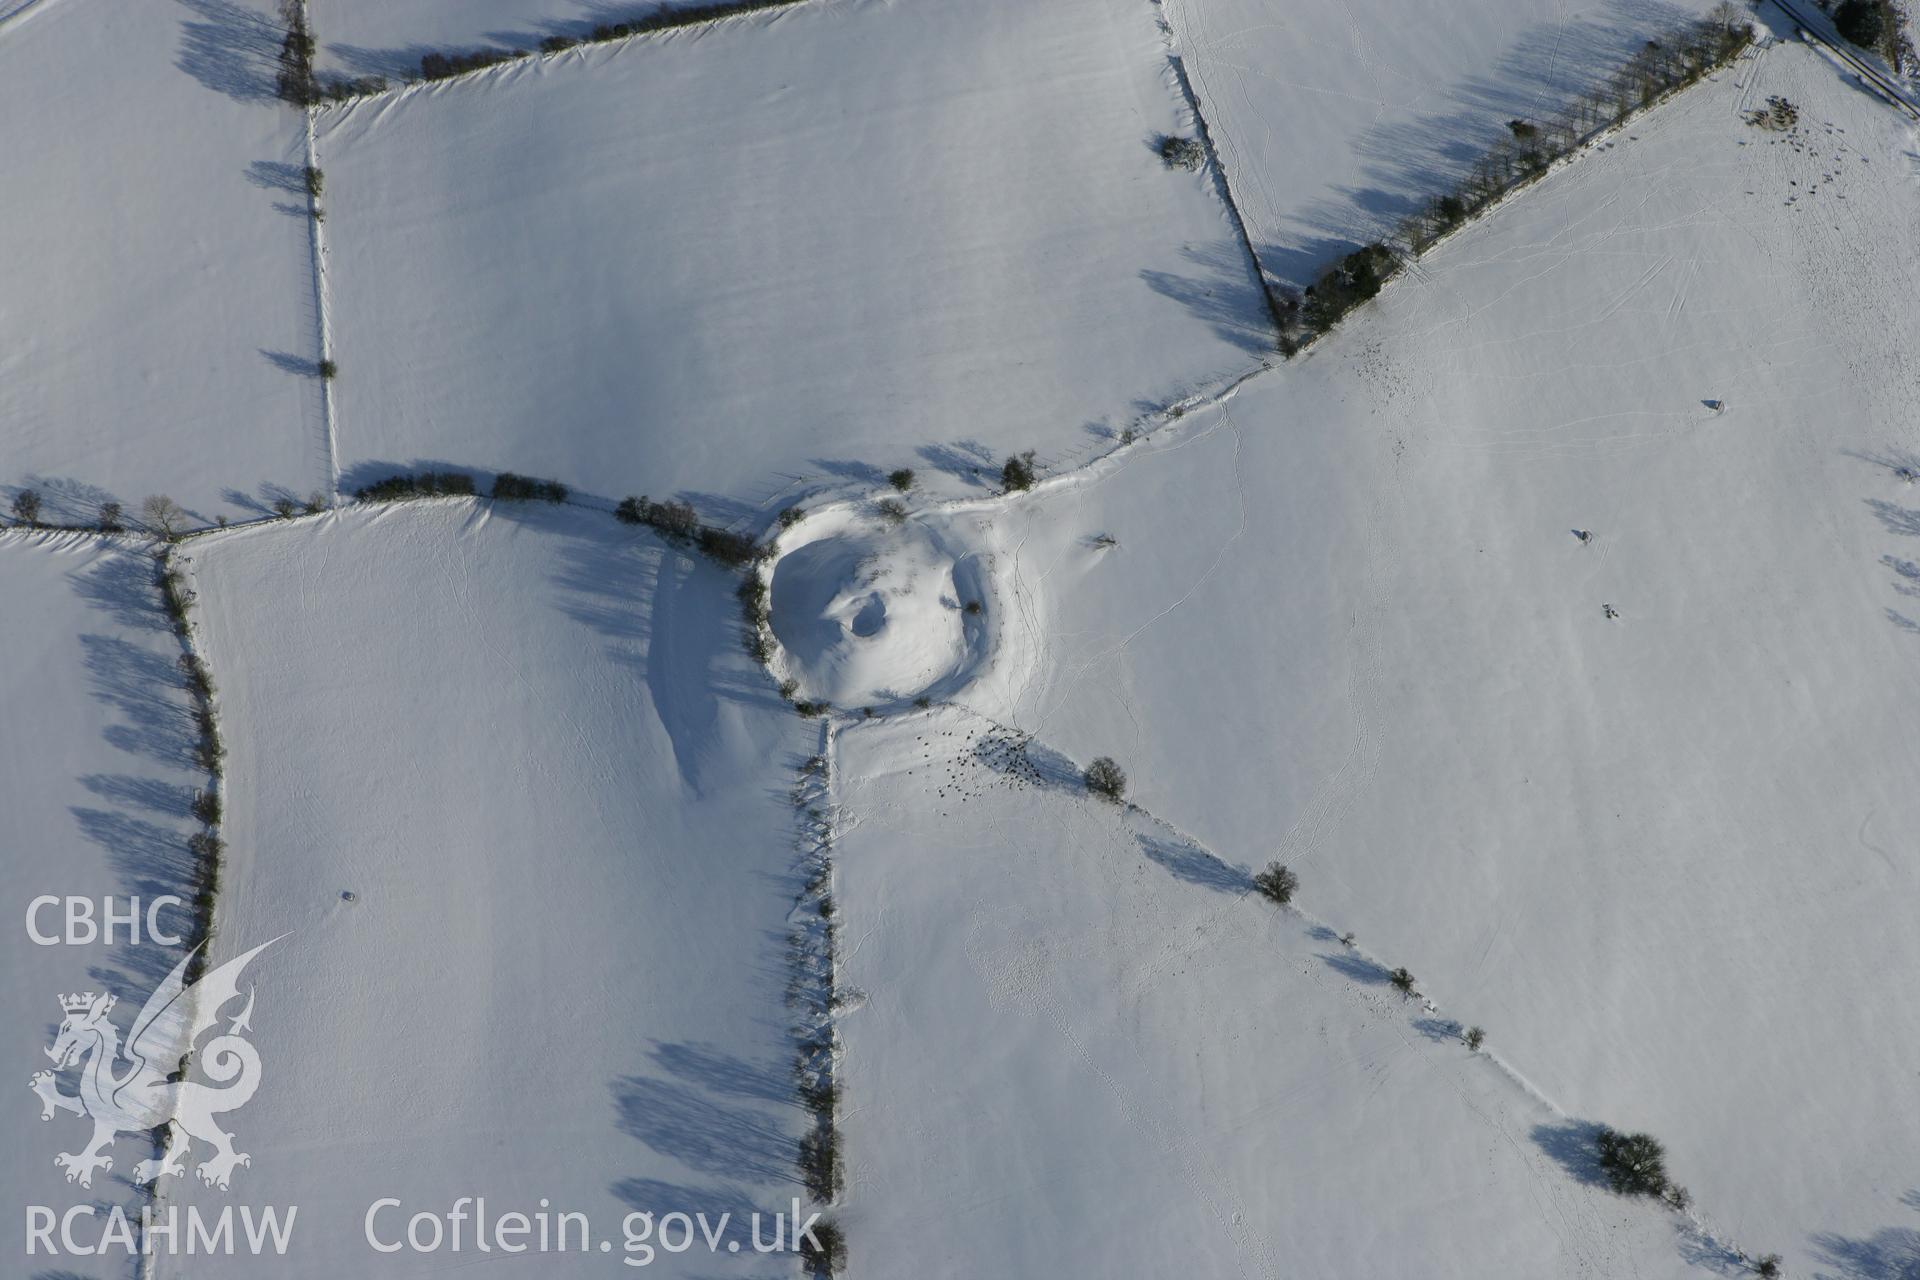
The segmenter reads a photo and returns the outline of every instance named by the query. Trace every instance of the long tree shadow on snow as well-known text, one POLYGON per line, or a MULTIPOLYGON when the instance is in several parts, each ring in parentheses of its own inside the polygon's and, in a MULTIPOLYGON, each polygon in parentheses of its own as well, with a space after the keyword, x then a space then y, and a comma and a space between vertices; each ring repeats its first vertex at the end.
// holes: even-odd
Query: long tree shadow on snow
MULTIPOLYGON (((112 623, 114 633, 84 633, 77 637, 92 696, 115 713, 102 735, 115 751, 130 758, 127 773, 89 773, 78 780, 100 803, 70 809, 81 836, 103 850, 122 894, 149 904, 157 897, 172 896, 192 902, 199 864, 189 847, 191 798, 200 781, 191 754, 196 737, 186 684, 177 664, 179 649, 160 603, 151 558, 142 552, 130 549, 104 555, 67 578, 73 592, 112 623)), ((90 980, 116 993, 129 1020, 184 953, 163 945, 120 943, 106 949, 101 960, 88 966, 90 980)), ((186 931, 185 907, 160 914, 162 928, 178 933, 186 931)))
POLYGON ((1208 851, 1188 842, 1142 833, 1136 837, 1145 858, 1166 870, 1176 879, 1220 892, 1238 895, 1251 891, 1254 886, 1251 875, 1246 869, 1227 863, 1208 851))
POLYGON ((1833 1280, 1920 1280, 1920 1230, 1897 1227, 1884 1229, 1864 1238, 1851 1238, 1835 1233, 1817 1233, 1810 1240, 1825 1264, 1837 1269, 1833 1280))
POLYGON ((1221 240, 1202 246, 1183 246, 1182 255, 1196 268, 1192 276, 1152 269, 1140 271, 1140 279, 1156 293, 1182 304, 1193 316, 1209 325, 1218 337, 1252 355, 1273 354, 1278 340, 1261 284, 1239 245, 1231 240, 1221 240))
POLYGON ((1920 508, 1909 508, 1881 499, 1867 499, 1867 505, 1889 533, 1905 537, 1920 537, 1920 508))
POLYGON ((276 100, 279 54, 285 33, 267 13, 230 0, 177 0, 199 19, 184 21, 176 65, 206 87, 243 102, 264 103, 276 100))
POLYGON ((125 632, 154 634, 167 632, 171 625, 157 602, 151 562, 130 550, 124 555, 100 560, 86 569, 69 575, 68 581, 75 594, 106 615, 116 629, 125 632))
MULTIPOLYGON (((1866 498, 1865 502, 1869 510, 1888 533, 1898 537, 1920 537, 1920 510, 1880 498, 1866 498)), ((1892 586, 1896 593, 1909 598, 1920 599, 1920 563, 1892 553, 1882 555, 1880 563, 1893 574, 1892 586)), ((1878 455, 1845 450, 1849 455, 1909 479, 1920 474, 1920 458, 1910 452, 1895 449, 1878 455)), ((1899 609, 1890 606, 1885 609, 1886 619, 1898 629, 1912 635, 1920 636, 1920 621, 1899 609)))
POLYGON ((636 1211, 652 1213, 656 1219, 668 1213, 705 1214, 710 1224, 729 1214, 726 1231, 717 1236, 722 1252, 730 1241, 740 1244, 740 1254, 752 1251, 751 1218, 758 1212, 767 1224, 761 1240, 770 1239, 772 1214, 787 1206, 758 1203, 747 1186, 788 1185, 797 1181, 798 1142, 786 1125, 796 1111, 790 1081, 781 1067, 753 1064, 709 1045, 670 1041, 657 1044, 650 1057, 673 1078, 626 1077, 614 1082, 613 1091, 621 1129, 655 1151, 718 1182, 708 1186, 694 1186, 645 1177, 622 1178, 612 1186, 613 1194, 636 1211))
POLYGON ((1619 67, 1648 39, 1673 29, 1696 15, 1664 0, 1615 0, 1605 13, 1564 22, 1540 22, 1522 31, 1487 74, 1470 77, 1443 93, 1448 105, 1442 110, 1376 124, 1357 140, 1354 150, 1362 162, 1360 185, 1340 186, 1291 217, 1296 232, 1290 241, 1257 244, 1257 254, 1271 276, 1299 287, 1308 284, 1336 259, 1370 242, 1387 238, 1402 219, 1453 188, 1515 119, 1537 119, 1560 110, 1619 67))
POLYGON ((1322 954, 1319 958, 1330 968, 1351 980, 1364 985, 1383 986, 1390 984, 1393 975, 1384 967, 1353 952, 1341 951, 1322 954))
POLYGON ((183 769, 190 765, 197 736, 179 667, 162 654, 112 635, 89 634, 79 637, 85 667, 93 686, 93 697, 113 707, 123 718, 123 723, 108 726, 103 736, 118 750, 144 758, 156 764, 183 769))
POLYGON ((685 1042, 658 1042, 651 1055, 657 1064, 680 1080, 697 1083, 712 1093, 788 1106, 793 1105, 794 1093, 789 1074, 781 1064, 758 1065, 736 1057, 709 1045, 685 1042))
POLYGON ((299 199, 276 202, 273 207, 283 214, 304 219, 311 215, 307 202, 308 192, 304 166, 280 161, 255 161, 250 164, 247 175, 249 182, 260 188, 294 197, 299 199))
POLYGON ((69 478, 30 474, 25 484, 0 490, 0 495, 10 500, 23 489, 31 489, 39 495, 42 504, 41 523, 53 526, 80 527, 90 529, 97 527, 105 507, 118 500, 111 492, 90 483, 69 478))
POLYGON ((1464 1027, 1456 1020, 1434 1017, 1421 1017, 1414 1019, 1412 1026, 1431 1042, 1445 1044, 1451 1044, 1459 1041, 1464 1027))
POLYGON ((684 1082, 631 1076, 615 1081, 613 1091, 620 1128, 652 1149, 706 1176, 738 1182, 787 1184, 797 1182, 798 1141, 777 1116, 753 1107, 715 1102, 704 1090, 684 1082))
POLYGON ((1606 1187, 1607 1181, 1599 1160, 1596 1142, 1604 1126, 1588 1121, 1569 1119, 1556 1123, 1535 1125, 1530 1135, 1535 1145, 1562 1167, 1575 1181, 1585 1186, 1606 1187))
POLYGON ((976 487, 992 487, 1001 475, 1001 463, 995 461, 994 453, 982 443, 974 440, 958 440, 950 443, 920 446, 915 451, 923 462, 935 469, 976 487))

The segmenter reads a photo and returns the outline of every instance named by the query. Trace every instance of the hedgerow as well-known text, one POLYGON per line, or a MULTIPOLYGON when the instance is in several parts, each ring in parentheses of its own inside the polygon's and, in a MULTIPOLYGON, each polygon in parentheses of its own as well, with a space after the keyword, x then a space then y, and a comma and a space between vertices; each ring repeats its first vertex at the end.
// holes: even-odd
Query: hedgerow
POLYGON ((526 477, 510 472, 502 472, 495 478, 490 495, 496 501, 523 501, 540 500, 552 503, 565 503, 570 493, 567 486, 556 481, 526 477))
POLYGON ((1451 189, 1438 193, 1400 223, 1392 237, 1357 248, 1327 268, 1299 297, 1280 302, 1280 349, 1289 356, 1335 326, 1341 318, 1373 297, 1401 270, 1405 260, 1425 252, 1433 243, 1523 185, 1544 174, 1552 164, 1602 132, 1729 62, 1751 43, 1753 36, 1747 15, 1730 3, 1722 3, 1706 18, 1680 25, 1644 42, 1638 51, 1610 76, 1550 118, 1507 120, 1505 133, 1462 173, 1451 189))
POLYGON ((357 489, 353 495, 359 502, 390 502, 409 498, 456 495, 471 496, 476 492, 473 478, 464 472, 426 472, 396 475, 357 489))

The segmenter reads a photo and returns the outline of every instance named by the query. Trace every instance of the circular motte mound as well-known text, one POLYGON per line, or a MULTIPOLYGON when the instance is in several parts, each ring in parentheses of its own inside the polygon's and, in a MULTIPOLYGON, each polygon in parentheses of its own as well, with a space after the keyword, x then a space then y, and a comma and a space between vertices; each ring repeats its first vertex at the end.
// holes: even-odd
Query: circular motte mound
POLYGON ((819 514, 791 531, 770 575, 771 628, 780 647, 782 673, 795 681, 797 696, 846 708, 887 706, 925 696, 946 697, 966 683, 985 646, 982 585, 925 526, 912 522, 898 523, 841 511, 819 514))

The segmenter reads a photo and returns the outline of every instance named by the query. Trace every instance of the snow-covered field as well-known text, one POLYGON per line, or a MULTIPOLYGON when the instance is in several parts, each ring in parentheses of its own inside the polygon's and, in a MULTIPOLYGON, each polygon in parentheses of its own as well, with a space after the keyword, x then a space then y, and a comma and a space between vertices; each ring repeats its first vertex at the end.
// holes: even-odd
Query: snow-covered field
POLYGON ((944 711, 841 733, 836 754, 843 822, 836 877, 850 945, 844 980, 866 1003, 845 1016, 847 1143, 856 1156, 847 1222, 856 1245, 851 1277, 953 1274, 1028 1276, 1679 1276, 1687 1271, 1666 1220, 1572 1178, 1539 1139, 1566 1133, 1566 1120, 1386 984, 1384 969, 1247 891, 1247 870, 1220 862, 1164 827, 1064 786, 1038 748, 1029 773, 989 722, 944 711))
POLYGON ((994 515, 979 544, 1015 561, 1009 644, 1035 674, 1018 700, 987 705, 1078 761, 1109 753, 1129 768, 1140 800, 1230 862, 1298 868, 1309 907, 1418 975, 1451 1016, 1485 1024, 1514 1065, 1574 1118, 1653 1129, 1715 1229, 1746 1247, 1842 1269, 1881 1233, 1911 1228, 1920 1018, 1906 992, 1920 966, 1913 831, 1920 828, 1916 556, 1920 492, 1897 473, 1920 464, 1920 391, 1895 370, 1920 339, 1920 185, 1914 134, 1798 45, 1771 48, 1750 73, 1691 92, 1447 244, 1324 345, 1159 439, 994 515), (1800 131, 1777 136, 1741 123, 1738 109, 1771 93, 1799 104, 1800 131))
POLYGON ((1164 0, 1189 75, 1263 264, 1279 281, 1308 284, 1333 258, 1392 231, 1398 219, 1444 188, 1516 119, 1547 117, 1614 69, 1651 34, 1712 8, 1711 0, 1580 0, 1550 6, 1506 0, 1451 0, 1441 21, 1432 13, 1410 20, 1400 0, 1350 0, 1342 4, 1274 5, 1262 0, 1164 0))
POLYGON ((570 52, 323 113, 319 147, 329 190, 330 312, 338 359, 338 439, 347 488, 418 459, 553 476, 598 495, 702 493, 716 516, 910 465, 949 489, 975 485, 1011 451, 1038 449, 1047 463, 1070 464, 1150 410, 1244 370, 1272 343, 1264 306, 1209 175, 1166 169, 1151 148, 1155 135, 1188 127, 1150 10, 1083 1, 974 7, 847 0, 570 52))
MULTIPOLYGON (((11 893, 0 965, 0 1012, 11 1031, 4 1105, 0 1105, 0 1191, 8 1206, 0 1236, 10 1273, 19 1275, 27 1252, 25 1205, 124 1204, 134 1199, 124 1172, 147 1153, 143 1139, 128 1134, 115 1151, 117 1175, 96 1176, 85 1191, 67 1183, 53 1157, 81 1150, 91 1129, 83 1119, 62 1112, 43 1124, 40 1103, 27 1091, 30 1078, 54 1066, 44 1054, 63 1018, 60 997, 69 993, 113 991, 134 1010, 167 966, 153 967, 161 948, 128 944, 125 925, 116 925, 114 945, 84 941, 86 925, 67 930, 65 902, 37 909, 31 927, 42 938, 74 937, 75 945, 43 945, 28 933, 29 904, 41 896, 89 898, 95 923, 101 919, 100 900, 111 896, 122 913, 128 897, 190 896, 186 849, 191 793, 203 781, 190 772, 188 705, 175 664, 181 651, 158 604, 151 561, 143 553, 69 535, 0 533, 0 636, 0 699, 8 729, 0 738, 0 864, 11 893)), ((179 930, 188 922, 170 906, 154 917, 164 932, 179 930)), ((59 1081, 63 1094, 76 1092, 71 1072, 59 1081)))
MULTIPOLYGON (((255 962, 257 1042, 269 1083, 233 1124, 254 1160, 227 1195, 185 1183, 174 1194, 214 1212, 228 1200, 300 1206, 298 1275, 424 1276, 452 1264, 489 1261, 487 1275, 606 1275, 620 1264, 596 1253, 479 1259, 470 1234, 464 1256, 376 1255, 362 1239, 367 1208, 386 1196, 403 1202, 374 1224, 384 1243, 399 1239, 412 1212, 446 1213, 462 1195, 487 1197, 492 1213, 576 1210, 617 1247, 625 1214, 786 1208, 801 1114, 792 1102, 783 924, 798 892, 793 813, 780 782, 820 736, 785 707, 732 641, 733 601, 726 577, 628 534, 597 512, 480 506, 456 500, 210 537, 187 555, 204 608, 200 642, 221 676, 231 851, 216 926, 216 961, 286 935, 255 962)), ((245 1256, 163 1266, 159 1275, 258 1275, 245 1256)), ((701 1254, 692 1274, 741 1273, 701 1254)), ((681 1274, 663 1255, 651 1273, 681 1274)))
POLYGON ((331 487, 317 366, 319 352, 311 251, 302 178, 305 133, 299 115, 273 102, 271 57, 278 43, 264 0, 188 0, 106 5, 43 0, 0 26, 0 115, 7 139, 0 153, 0 334, 0 494, 31 485, 46 495, 46 519, 88 524, 103 501, 120 501, 130 515, 147 494, 168 493, 204 521, 265 510, 275 487, 301 495, 331 487))
MULTIPOLYGON (((654 1256, 652 1273, 776 1277, 799 1264, 725 1252, 746 1213, 802 1200, 797 1042, 828 993, 789 948, 839 931, 841 1198, 853 1276, 1725 1276, 1774 1249, 1792 1276, 1910 1280, 1920 1262, 1920 929, 1920 381, 1920 131, 1813 46, 1773 42, 1623 128, 1449 238, 1299 359, 1282 363, 1218 174, 1166 168, 1155 139, 1196 130, 1171 54, 1180 58, 1263 260, 1292 283, 1385 226, 1509 120, 1546 111, 1696 4, 1321 6, 823 0, 397 90, 313 115, 325 222, 309 218, 303 114, 271 98, 281 36, 268 0, 0 0, 0 500, 33 486, 53 523, 167 492, 201 525, 425 467, 557 477, 577 506, 443 499, 216 530, 178 546, 228 748, 214 962, 270 942, 245 979, 263 1086, 227 1124, 251 1159, 222 1191, 181 1175, 166 1206, 299 1206, 290 1275, 612 1275, 628 1213, 732 1212, 718 1255, 654 1256), (766 565, 767 668, 743 647, 737 575, 595 508, 629 493, 692 498, 704 519, 756 531, 803 503, 766 565), (609 1254, 375 1253, 365 1215, 387 1241, 469 1196, 503 1213, 582 1212, 609 1254), (1696 1202, 1685 1214, 1603 1190, 1590 1155, 1598 1123, 1653 1131, 1696 1202), (1125 766, 1134 808, 1089 799, 1079 771, 1103 754, 1125 766), (1302 876, 1296 912, 1249 894, 1250 873, 1276 859, 1302 876), (999 495, 1001 460, 1031 448, 1040 485, 999 495), (1790 131, 1744 121, 1774 95, 1798 108, 1790 131), (828 824, 832 876, 804 858, 828 824)), ((145 541, 0 531, 0 860, 19 923, 32 899, 188 892, 195 728, 145 541)), ((18 924, 3 950, 17 1096, 0 1121, 1 1247, 24 1249, 22 1205, 134 1204, 135 1132, 91 1188, 66 1184, 52 1160, 86 1132, 27 1093, 66 991, 114 989, 130 1013, 178 948, 37 945, 18 924)), ((311 0, 322 72, 398 75, 429 51, 522 46, 649 11, 599 0, 311 0)), ((263 1275, 240 1257, 27 1260, 31 1280, 263 1275)))

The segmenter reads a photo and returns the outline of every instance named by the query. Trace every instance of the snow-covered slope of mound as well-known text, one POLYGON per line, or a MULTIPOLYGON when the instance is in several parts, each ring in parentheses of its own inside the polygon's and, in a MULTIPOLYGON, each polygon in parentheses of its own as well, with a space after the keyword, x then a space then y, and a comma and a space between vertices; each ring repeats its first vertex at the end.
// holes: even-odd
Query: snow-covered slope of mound
POLYGON ((903 704, 912 699, 953 696, 963 690, 986 659, 990 633, 985 599, 989 577, 978 559, 959 552, 930 525, 839 508, 809 518, 782 540, 781 553, 770 570, 771 629, 780 646, 775 670, 797 681, 796 695, 846 708, 903 704))
POLYGON ((168 493, 205 522, 266 507, 261 488, 274 484, 302 497, 331 483, 317 363, 320 357, 304 180, 305 136, 301 114, 273 100, 271 5, 214 0, 122 5, 42 2, 0 29, 0 121, 5 121, 0 192, 0 493, 31 485, 43 492, 45 520, 89 524, 104 501, 120 501, 130 515, 148 493, 168 493))
POLYGON ((1805 46, 1785 45, 1736 78, 1694 90, 1445 245, 1303 361, 1255 381, 1181 432, 1004 515, 999 532, 1047 653, 1015 719, 1073 757, 1116 756, 1143 801, 1231 861, 1292 863, 1309 907, 1414 970, 1452 1015, 1487 1025, 1517 1067, 1572 1115, 1656 1131, 1710 1219, 1745 1246, 1824 1266, 1910 1222, 1920 1017, 1907 993, 1920 959, 1912 908, 1920 891, 1919 609, 1920 492, 1898 474, 1920 464, 1920 389, 1899 371, 1920 341, 1920 183, 1914 134, 1805 46), (1741 110, 1773 93, 1798 104, 1800 128, 1781 135, 1743 124, 1741 110))
POLYGON ((327 175, 339 442, 349 484, 419 459, 555 476, 594 494, 705 492, 748 504, 913 465, 933 487, 984 485, 1008 452, 1037 448, 1049 464, 1076 461, 1143 412, 1243 370, 1272 345, 1264 304, 1208 174, 1168 170, 1151 148, 1155 136, 1188 128, 1149 9, 1078 0, 957 6, 846 0, 541 59, 324 113, 319 146, 327 175))
MULTIPOLYGON (((132 1204, 135 1196, 123 1179, 95 1173, 88 1188, 68 1183, 54 1156, 83 1151, 93 1129, 86 1119, 60 1111, 43 1123, 41 1104, 28 1093, 29 1079, 54 1066, 43 1053, 63 1017, 60 997, 73 992, 115 993, 124 1005, 114 1018, 124 1032, 152 986, 181 953, 128 938, 126 924, 117 925, 112 946, 88 938, 85 924, 66 925, 66 898, 87 899, 94 927, 103 922, 102 898, 124 917, 129 898, 140 897, 143 935, 146 907, 163 895, 191 896, 186 839, 196 828, 188 814, 193 790, 205 781, 188 763, 193 736, 177 660, 181 650, 159 605, 152 563, 142 551, 62 534, 0 534, 0 698, 8 728, 0 738, 0 880, 7 886, 7 922, 0 934, 0 1011, 9 1035, 5 1105, 0 1105, 0 1192, 9 1207, 0 1230, 0 1257, 28 1260, 27 1206, 42 1206, 58 1215, 83 1204, 132 1204), (63 900, 28 915, 33 900, 44 895, 63 900)), ((144 1135, 128 1134, 113 1151, 122 1174, 145 1155, 144 1135)), ((182 911, 169 905, 153 918, 169 936, 189 926, 182 911)), ((59 1092, 71 1098, 79 1092, 78 1070, 58 1075, 59 1092)), ((8 1263, 41 1275, 39 1261, 8 1263)))
POLYGON ((844 1131, 854 1177, 846 1211, 854 1280, 912 1275, 1290 1277, 1674 1277, 1689 1273, 1662 1218, 1576 1180, 1533 1137, 1565 1134, 1564 1119, 1387 983, 1374 961, 1247 893, 1247 869, 1218 861, 1162 826, 1073 791, 1037 745, 1024 760, 990 724, 944 712, 847 730, 838 735, 838 899, 849 939, 845 981, 866 999, 840 1022, 846 1051, 844 1131))
MULTIPOLYGON (((363 1216, 378 1198, 399 1197, 407 1208, 378 1229, 396 1237, 413 1211, 446 1212, 458 1196, 485 1194, 497 1211, 531 1212, 541 1200, 590 1215, 595 1237, 616 1241, 628 1212, 733 1211, 785 1209, 795 1191, 794 1144, 805 1116, 791 1101, 784 925, 798 891, 792 807, 773 785, 819 742, 738 651, 730 580, 590 512, 478 507, 458 500, 222 535, 194 544, 189 556, 229 745, 228 867, 217 917, 216 959, 289 934, 257 961, 256 1041, 269 1076, 238 1124, 256 1160, 240 1174, 248 1202, 300 1205, 300 1273, 411 1276, 478 1256, 375 1255, 363 1237, 363 1216)), ((487 1270, 514 1276, 603 1276, 622 1259, 576 1252, 493 1259, 487 1270)), ((766 1274, 703 1250, 694 1258, 659 1257, 648 1274, 766 1274)), ((194 1259, 193 1275, 257 1276, 256 1258, 194 1259)), ((215 1213, 227 1197, 193 1184, 174 1191, 215 1213)))

